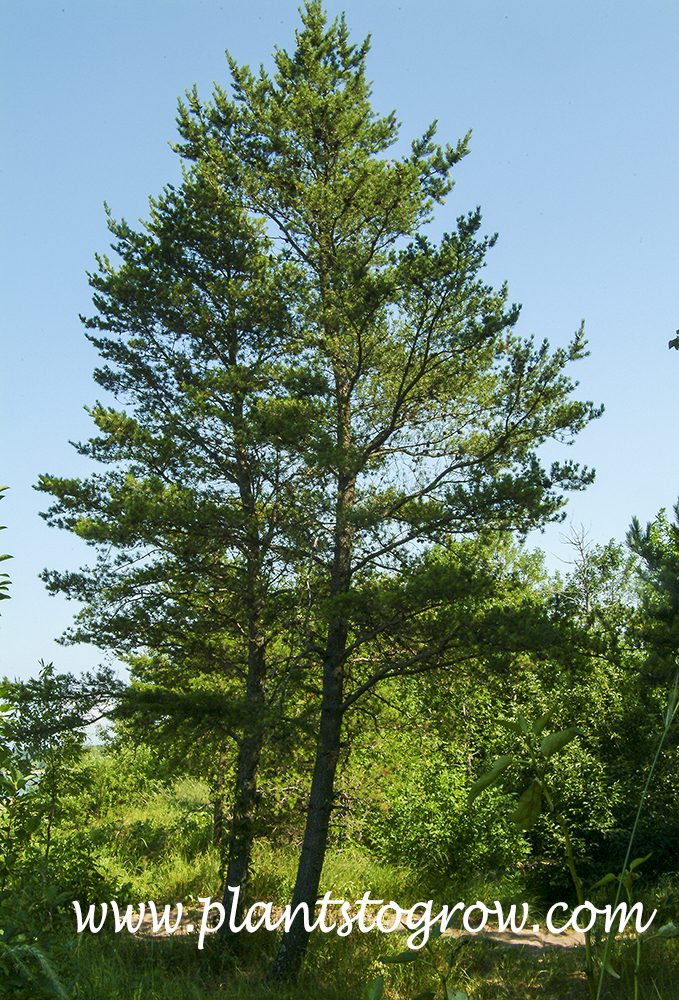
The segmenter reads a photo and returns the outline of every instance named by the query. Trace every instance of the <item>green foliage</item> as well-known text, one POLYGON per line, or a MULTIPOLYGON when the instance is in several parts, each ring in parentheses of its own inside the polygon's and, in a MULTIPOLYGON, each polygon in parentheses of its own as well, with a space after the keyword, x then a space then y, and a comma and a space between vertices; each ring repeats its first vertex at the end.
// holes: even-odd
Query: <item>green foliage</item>
MULTIPOLYGON (((639 866, 649 859, 651 855, 647 854, 645 858, 636 858, 617 876, 613 873, 607 874, 592 886, 592 890, 599 888, 617 881, 620 889, 624 887, 630 909, 634 903, 632 890, 634 880, 639 876, 634 872, 639 866)), ((635 983, 634 999, 638 1000, 638 994, 639 973, 641 961, 642 936, 640 930, 635 930, 636 944, 636 956, 634 977, 635 983)), ((673 935, 672 931, 673 925, 666 925, 653 937, 668 941, 673 935)), ((607 958, 607 951, 604 956, 603 967, 615 979, 621 979, 607 958)), ((618 890, 613 908, 614 910, 620 894, 618 890)), ((601 984, 597 992, 597 998, 601 992, 601 984)), ((603 974, 600 978, 603 984, 603 974)))
POLYGON ((112 734, 108 731, 100 734, 102 742, 88 749, 78 765, 78 771, 83 774, 77 793, 64 797, 63 810, 65 822, 75 827, 84 826, 92 819, 96 820, 116 811, 134 801, 144 803, 166 787, 171 781, 171 773, 158 753, 146 745, 127 738, 125 733, 112 734))
POLYGON ((679 649, 679 503, 674 508, 675 522, 670 522, 664 509, 660 511, 658 517, 643 530, 638 520, 634 518, 627 537, 630 548, 641 560, 640 574, 642 603, 644 614, 639 627, 639 638, 647 654, 647 667, 652 675, 659 678, 673 676, 677 668, 679 649))
POLYGON ((3 891, 14 871, 18 858, 39 825, 39 818, 33 810, 37 783, 40 771, 34 767, 28 758, 19 754, 12 746, 8 738, 8 727, 5 717, 12 707, 3 705, 1 709, 3 716, 0 726, 0 872, 3 891))
POLYGON ((1 681, 0 692, 7 703, 4 707, 0 815, 2 890, 0 898, 1 956, 7 978, 17 998, 65 997, 78 975, 73 940, 62 932, 73 898, 95 902, 115 888, 98 867, 93 845, 83 837, 62 835, 68 810, 65 806, 87 790, 88 780, 83 764, 85 726, 109 704, 115 686, 109 671, 101 670, 96 675, 86 674, 81 679, 55 673, 52 665, 41 665, 40 676, 27 682, 1 681))
MULTIPOLYGON (((40 815, 36 805, 38 780, 44 772, 34 766, 28 754, 18 749, 13 721, 13 705, 0 702, 0 972, 4 986, 15 1000, 37 1000, 57 996, 64 1000, 70 1000, 62 982, 61 971, 47 955, 55 950, 55 939, 49 927, 36 931, 35 911, 40 911, 40 917, 49 919, 53 908, 64 902, 53 885, 44 888, 44 868, 26 863, 31 853, 31 840, 40 825, 40 815), (36 892, 37 872, 43 876, 36 892)), ((3 573, 0 577, 0 599, 8 598, 9 577, 3 573)), ((7 696, 6 681, 0 688, 0 698, 7 696)), ((0 487, 1 500, 7 487, 0 487)), ((0 554, 0 562, 11 557, 0 554)))
POLYGON ((83 482, 44 476, 39 487, 56 498, 47 521, 77 533, 100 551, 97 565, 77 573, 46 573, 48 585, 86 601, 72 636, 135 654, 145 645, 157 656, 150 679, 165 688, 198 689, 197 676, 225 679, 246 662, 244 636, 257 618, 259 648, 279 639, 287 654, 274 673, 318 663, 310 654, 322 640, 303 627, 302 602, 308 565, 315 569, 312 597, 325 623, 338 608, 340 596, 369 585, 377 567, 395 574, 407 549, 456 531, 530 526, 559 516, 562 489, 582 488, 592 476, 568 463, 544 473, 535 452, 549 437, 569 439, 600 411, 572 400, 566 366, 586 353, 581 331, 567 349, 552 352, 513 335, 519 311, 479 279, 484 258, 495 239, 482 238, 479 211, 460 217, 456 228, 435 247, 418 231, 452 187, 451 168, 467 151, 466 139, 453 146, 436 146, 433 125, 402 160, 384 158, 397 137, 396 119, 374 114, 364 70, 368 46, 351 46, 343 19, 329 26, 319 3, 308 3, 293 57, 277 49, 275 80, 231 64, 234 100, 217 87, 212 104, 203 105, 194 91, 180 110, 181 154, 191 165, 181 186, 153 201, 144 233, 111 219, 119 268, 102 256, 91 280, 98 315, 85 323, 107 365, 95 374, 100 384, 130 402, 132 412, 92 409, 100 434, 80 449, 112 470, 83 482), (352 547, 352 583, 332 584, 333 547, 340 536, 352 547), (264 234, 264 222, 278 235, 276 246, 264 234), (337 509, 348 534, 332 523, 337 509))
MULTIPOLYGON (((0 600, 8 599, 10 595, 8 593, 10 582, 8 574, 4 573, 0 573, 0 600)), ((2 486, 0 489, 0 499, 4 498, 4 494, 8 487, 2 486)), ((6 554, 0 554, 0 562, 11 558, 11 556, 6 554)), ((6 526, 0 526, 1 531, 6 526)))
POLYGON ((73 894, 69 897, 93 903, 109 897, 133 902, 161 896, 168 900, 187 899, 212 891, 219 878, 219 855, 212 851, 212 805, 208 788, 194 778, 170 773, 151 749, 132 744, 119 734, 100 746, 87 748, 75 770, 76 786, 62 801, 59 824, 50 854, 50 864, 54 871, 64 861, 59 880, 73 894))
MULTIPOLYGON (((565 606, 574 612, 565 616, 562 603, 550 599, 551 582, 524 553, 488 548, 481 560, 482 545, 463 545, 457 554, 470 573, 457 578, 446 569, 444 558, 430 559, 431 591, 442 590, 449 596, 449 609, 435 609, 428 615, 432 638, 457 621, 460 639, 459 660, 450 655, 446 669, 382 688, 382 700, 369 703, 347 730, 357 768, 343 764, 337 827, 383 857, 404 865, 411 858, 428 869, 452 877, 464 857, 466 870, 499 870, 524 861, 531 844, 536 863, 530 870, 531 881, 549 870, 536 862, 561 856, 561 836, 541 819, 524 838, 511 831, 508 808, 501 820, 496 805, 528 789, 521 771, 506 773, 493 795, 497 802, 479 798, 469 823, 451 806, 465 798, 475 762, 485 760, 485 774, 500 757, 499 771, 507 764, 506 733, 497 719, 509 699, 524 713, 544 714, 536 724, 542 742, 562 719, 583 718, 585 738, 568 742, 568 755, 551 754, 552 783, 585 875, 593 880, 614 851, 622 858, 635 804, 628 794, 633 778, 655 750, 654 722, 656 695, 640 682, 634 668, 639 659, 625 637, 630 609, 619 615, 612 594, 620 591, 608 583, 598 565, 598 552, 591 554, 590 578, 598 572, 602 587, 590 591, 590 619, 597 631, 594 642, 574 600, 565 606), (600 640, 606 610, 605 632, 618 631, 616 650, 600 640), (362 734, 371 733, 378 717, 381 737, 373 743, 362 734), (361 796, 363 806, 351 805, 352 797, 361 796)), ((671 788, 664 784, 655 788, 653 816, 644 832, 646 850, 656 850, 657 871, 666 870, 672 838, 671 788)), ((552 903, 569 885, 534 882, 530 888, 552 903)), ((452 565, 456 561, 451 548, 445 555, 452 565)), ((563 589, 575 586, 566 579, 563 589)))
MULTIPOLYGON (((499 782, 507 768, 512 764, 528 768, 533 776, 530 784, 522 794, 511 816, 512 822, 517 829, 523 831, 532 830, 545 807, 550 817, 562 836, 566 862, 575 888, 579 905, 584 903, 583 886, 576 870, 576 860, 568 826, 556 803, 551 783, 552 757, 557 754, 562 754, 573 740, 583 732, 577 727, 571 727, 542 736, 545 729, 551 722, 556 710, 550 709, 541 715, 531 724, 520 711, 514 720, 501 720, 509 735, 519 739, 519 756, 511 755, 513 759, 504 767, 491 769, 489 780, 482 785, 482 779, 476 782, 470 791, 469 799, 471 804, 475 797, 499 782)), ((591 931, 585 931, 585 945, 586 953, 585 974, 591 1000, 595 1000, 596 988, 592 955, 591 931)))
POLYGON ((441 992, 431 989, 417 994, 412 1000, 474 1000, 465 992, 455 989, 450 981, 453 976, 453 964, 456 950, 448 947, 448 951, 453 953, 446 956, 441 955, 439 945, 442 935, 441 928, 438 926, 431 929, 428 939, 424 946, 423 953, 408 950, 393 956, 382 956, 381 961, 386 964, 403 964, 417 962, 432 970, 441 992))
MULTIPOLYGON (((0 725, 0 972, 6 986, 15 1000, 37 1000, 57 996, 69 1000, 62 981, 64 960, 51 920, 52 914, 66 900, 53 883, 46 884, 42 854, 37 857, 32 849, 32 839, 40 825, 40 814, 36 808, 38 771, 13 748, 8 738, 9 727, 4 718, 0 725)), ((3 713, 7 713, 12 707, 2 705, 3 713)))
POLYGON ((549 760, 554 754, 561 753, 576 736, 582 736, 582 731, 577 727, 571 727, 540 738, 544 729, 554 714, 552 709, 540 716, 531 726, 523 714, 518 713, 516 720, 500 720, 500 724, 512 735, 519 738, 521 747, 520 756, 514 754, 504 755, 496 761, 489 771, 475 782, 470 789, 468 801, 470 805, 483 791, 497 785, 512 764, 524 767, 528 762, 536 776, 520 797, 518 804, 511 817, 513 823, 518 830, 527 831, 534 827, 541 813, 543 794, 550 811, 555 812, 547 777, 550 769, 549 760))
POLYGON ((415 740, 411 730, 390 735, 384 734, 372 752, 356 750, 356 765, 372 783, 371 806, 364 814, 362 841, 379 860, 454 879, 459 871, 504 868, 523 856, 527 850, 498 809, 497 794, 474 810, 471 816, 464 809, 468 785, 465 748, 457 744, 442 745, 436 738, 436 733, 424 731, 415 740))
POLYGON ((384 985, 383 977, 380 976, 375 978, 365 986, 363 993, 363 1000, 381 1000, 383 995, 384 985))
MULTIPOLYGON (((604 884, 614 879, 618 882, 614 905, 616 907, 623 887, 631 904, 632 898, 632 886, 636 868, 650 858, 650 854, 630 862, 630 857, 651 782, 666 739, 675 716, 679 708, 679 670, 678 668, 668 698, 666 710, 663 715, 663 728, 660 740, 641 794, 637 811, 629 837, 625 858, 620 875, 609 874, 600 882, 604 884)), ((605 971, 612 971, 608 958, 614 934, 611 929, 607 937, 603 961, 603 970, 599 983, 596 1000, 601 997, 605 971)), ((639 992, 639 970, 641 962, 641 939, 637 934, 637 945, 634 980, 634 999, 638 1000, 639 992)), ((663 940, 673 938, 674 932, 665 925, 661 936, 663 940)))
MULTIPOLYGON (((88 674, 77 680, 71 675, 56 675, 53 666, 42 663, 38 678, 25 682, 11 682, 6 679, 0 683, 0 695, 8 702, 11 709, 6 721, 6 736, 15 746, 19 746, 39 770, 39 779, 31 799, 32 817, 44 838, 44 852, 42 857, 43 881, 54 882, 55 876, 51 869, 50 853, 54 828, 59 818, 64 796, 75 792, 87 782, 87 776, 78 766, 82 757, 85 738, 84 730, 95 710, 95 718, 100 718, 101 702, 109 703, 116 685, 109 670, 100 670, 96 677, 88 674)), ((81 867, 82 857, 73 858, 74 869, 81 867)), ((25 808, 22 800, 17 808, 25 808)))
POLYGON ((83 730, 109 715, 117 697, 124 691, 124 685, 116 679, 111 668, 102 666, 95 672, 84 672, 79 679, 70 674, 56 674, 53 665, 41 662, 38 677, 22 682, 3 679, 0 683, 0 696, 14 709, 10 721, 10 737, 37 758, 53 749, 70 745, 75 741, 82 745, 84 739, 83 730))
POLYGON ((631 610, 638 603, 636 589, 638 577, 639 560, 624 545, 612 539, 604 545, 591 543, 584 529, 571 526, 569 534, 561 537, 572 548, 573 558, 567 562, 572 568, 564 580, 558 574, 555 580, 558 602, 568 604, 571 613, 591 630, 603 628, 607 620, 611 619, 621 625, 623 612, 631 610))

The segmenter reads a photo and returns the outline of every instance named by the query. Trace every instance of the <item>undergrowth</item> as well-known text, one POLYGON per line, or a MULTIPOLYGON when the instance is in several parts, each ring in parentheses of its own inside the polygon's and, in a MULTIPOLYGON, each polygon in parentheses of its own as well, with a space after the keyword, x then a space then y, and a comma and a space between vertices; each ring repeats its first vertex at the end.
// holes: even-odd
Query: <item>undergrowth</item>
MULTIPOLYGON (((110 919, 97 935, 88 930, 76 935, 72 899, 98 902, 115 899, 123 906, 153 900, 160 906, 180 902, 195 909, 199 897, 221 898, 221 851, 213 842, 208 788, 191 778, 146 785, 128 804, 108 791, 105 806, 89 800, 85 817, 75 803, 53 838, 51 872, 57 883, 50 891, 60 903, 44 908, 45 888, 38 879, 26 884, 20 898, 57 965, 70 1000, 270 1000, 361 1000, 367 983, 382 976, 385 1000, 408 1000, 433 988, 431 971, 418 962, 402 966, 386 965, 380 960, 403 950, 406 935, 352 932, 348 937, 314 932, 299 980, 293 985, 270 987, 265 978, 278 943, 277 933, 240 934, 235 950, 226 953, 219 938, 208 936, 201 951, 195 934, 164 937, 113 931, 110 919), (80 867, 69 866, 69 860, 78 857, 80 867)), ((430 898, 436 905, 483 902, 489 906, 529 903, 529 923, 541 923, 552 898, 543 888, 550 883, 551 866, 522 864, 498 872, 426 872, 376 859, 361 845, 347 844, 328 851, 319 890, 354 902, 369 890, 371 898, 398 902, 403 909, 430 898)), ((450 981, 475 1000, 582 1000, 587 997, 581 949, 514 945, 481 937, 441 938, 436 947, 442 961, 451 968, 450 981)), ((275 846, 263 839, 256 844, 248 901, 269 900, 283 907, 291 896, 298 860, 296 842, 275 846)), ((645 943, 640 995, 651 1000, 676 1000, 679 977, 679 941, 645 943)), ((637 895, 646 912, 658 907, 655 926, 678 917, 679 877, 668 873, 654 887, 639 880, 637 895)), ((607 981, 602 996, 610 1000, 629 1000, 633 997, 634 943, 630 940, 615 941, 611 961, 621 978, 607 981)), ((38 959, 27 952, 24 957, 31 969, 31 985, 22 993, 9 993, 10 1000, 32 1000, 55 995, 38 959)), ((605 903, 604 889, 589 898, 605 903)), ((40 849, 39 837, 33 846, 37 859, 40 849)))

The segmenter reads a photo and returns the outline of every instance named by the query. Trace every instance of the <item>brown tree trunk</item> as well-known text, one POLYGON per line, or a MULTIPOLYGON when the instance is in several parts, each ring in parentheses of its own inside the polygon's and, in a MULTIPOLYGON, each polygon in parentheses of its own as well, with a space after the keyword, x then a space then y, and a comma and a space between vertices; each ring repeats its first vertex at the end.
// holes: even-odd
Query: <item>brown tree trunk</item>
POLYGON ((229 919, 233 898, 238 888, 235 916, 240 923, 245 908, 246 888, 249 877, 254 833, 254 818, 258 800, 257 775, 265 733, 266 642, 261 628, 261 613, 263 598, 261 571, 261 544, 256 506, 248 457, 238 440, 243 417, 243 398, 234 400, 235 451, 237 462, 239 490, 244 517, 247 525, 246 560, 246 596, 248 612, 248 668, 245 697, 246 713, 237 761, 234 803, 229 843, 227 870, 223 904, 228 915, 221 928, 223 938, 232 938, 229 919))
MULTIPOLYGON (((336 622, 330 629, 323 679, 323 694, 318 745, 311 786, 303 844, 292 901, 292 913, 300 903, 306 903, 312 924, 326 848, 333 802, 334 783, 341 746, 343 677, 342 662, 347 630, 336 622)), ((295 919, 289 931, 284 933, 268 979, 279 981, 294 977, 298 971, 307 947, 309 935, 301 913, 295 919)))
POLYGON ((225 754, 225 746, 222 744, 219 751, 217 767, 215 796, 213 810, 213 845, 218 848, 222 844, 224 828, 224 790, 225 754))
POLYGON ((240 888, 235 914, 237 921, 241 922, 245 906, 246 888, 249 877, 254 833, 254 819, 258 801, 257 774, 264 738, 264 714, 265 700, 264 685, 266 668, 264 643, 260 640, 256 643, 251 643, 246 691, 248 715, 245 721, 243 736, 238 750, 234 802, 228 852, 228 860, 223 904, 226 910, 227 918, 222 925, 221 932, 224 937, 232 937, 229 926, 233 891, 240 888))
MULTIPOLYGON (((320 726, 302 849, 291 906, 293 914, 298 904, 305 903, 308 909, 310 924, 314 922, 314 913, 327 844, 334 792, 334 784, 340 752, 343 714, 344 661, 349 624, 342 613, 329 622, 323 668, 323 682, 320 726)), ((331 598, 347 592, 351 585, 352 530, 347 515, 354 503, 355 481, 352 477, 339 477, 336 513, 335 548, 330 591, 331 598)), ((268 977, 272 982, 294 978, 299 970, 308 943, 309 933, 305 926, 304 916, 301 911, 295 918, 289 930, 284 933, 268 977)))

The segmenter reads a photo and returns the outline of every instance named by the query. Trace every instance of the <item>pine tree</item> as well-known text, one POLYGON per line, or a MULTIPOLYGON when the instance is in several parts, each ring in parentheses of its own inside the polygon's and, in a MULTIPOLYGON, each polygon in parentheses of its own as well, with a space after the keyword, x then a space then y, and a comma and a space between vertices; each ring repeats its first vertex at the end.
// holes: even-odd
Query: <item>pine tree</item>
MULTIPOLYGON (((329 25, 319 1, 307 0, 294 54, 275 51, 276 76, 255 75, 230 59, 234 97, 217 88, 210 103, 202 103, 194 89, 180 109, 178 151, 191 165, 191 183, 237 214, 239 230, 257 234, 257 253, 249 246, 240 266, 247 274, 235 309, 240 337, 254 325, 267 347, 263 372, 253 360, 232 364, 220 345, 231 336, 212 300, 206 307, 204 288, 221 279, 209 259, 198 275, 190 268, 177 282, 167 270, 135 269, 134 236, 125 228, 119 232, 127 277, 124 287, 107 263, 97 304, 106 327, 122 340, 94 340, 116 368, 99 376, 104 386, 131 393, 139 408, 135 419, 94 411, 106 438, 86 449, 95 457, 127 463, 134 474, 134 448, 146 446, 144 462, 162 454, 151 516, 178 566, 184 543, 193 583, 209 604, 217 577, 209 575, 214 558, 227 579, 256 580, 255 591, 225 587, 227 615, 242 601, 257 610, 251 656, 278 631, 287 582, 304 578, 311 611, 296 639, 292 683, 317 684, 321 706, 305 833, 292 904, 315 905, 327 841, 345 714, 384 680, 444 664, 459 637, 456 628, 438 635, 428 623, 434 601, 445 602, 445 579, 408 577, 427 547, 481 531, 523 533, 560 516, 564 490, 585 488, 593 474, 569 462, 542 469, 536 450, 549 438, 569 442, 600 410, 570 398, 574 385, 563 369, 586 353, 582 328, 566 349, 552 351, 514 333, 520 310, 479 278, 485 257, 496 239, 480 237, 480 211, 458 218, 456 228, 434 244, 421 231, 452 188, 451 169, 467 151, 468 136, 454 146, 437 146, 433 124, 403 159, 388 153, 398 138, 397 118, 373 113, 365 70, 369 45, 352 46, 343 17, 329 25), (207 390, 188 373, 191 336, 208 329, 221 393, 241 396, 248 411, 235 420, 233 403, 220 409, 220 439, 198 427, 195 408, 207 390), (245 440, 264 490, 249 507, 236 457, 229 468, 238 501, 225 489, 201 491, 206 469, 214 469, 245 440), (130 360, 140 337, 158 337, 159 326, 173 344, 188 336, 186 349, 166 348, 147 366, 130 360), (179 504, 189 494, 183 531, 164 533, 163 504, 179 504), (229 538, 217 557, 211 542, 204 560, 196 538, 229 538), (215 531, 202 533, 198 496, 207 503, 215 531), (166 369, 180 416, 165 413, 166 369), (243 530, 241 546, 229 540, 243 530)), ((44 482, 64 510, 75 496, 78 516, 66 524, 96 541, 97 490, 51 479, 44 482)), ((277 980, 296 974, 308 937, 298 919, 282 941, 271 975, 277 980)), ((209 242, 206 219, 195 213, 176 234, 192 263, 191 241, 209 242)), ((127 545, 126 536, 114 537, 116 490, 106 514, 106 540, 127 545)), ((133 523, 147 524, 142 497, 133 523)), ((118 491, 140 492, 121 475, 118 491)), ((153 583, 162 594, 162 559, 153 583)))
POLYGON ((273 267, 269 243, 257 222, 247 217, 231 184, 217 189, 190 172, 179 189, 168 188, 152 205, 145 233, 108 218, 120 267, 100 256, 98 272, 90 276, 98 314, 85 322, 90 338, 108 364, 94 373, 99 385, 132 403, 132 414, 97 404, 91 411, 100 435, 79 446, 79 451, 110 468, 83 481, 42 476, 39 488, 58 498, 46 515, 48 522, 73 531, 99 550, 96 565, 76 573, 45 572, 49 588, 85 602, 69 640, 94 642, 130 659, 136 679, 145 685, 133 703, 146 722, 187 716, 193 720, 194 740, 209 740, 217 757, 225 742, 236 740, 237 756, 228 859, 228 884, 247 886, 257 794, 257 772, 272 695, 267 690, 267 644, 288 627, 297 594, 289 584, 271 589, 272 574, 286 576, 291 530, 286 522, 289 500, 305 470, 298 457, 285 454, 278 425, 282 416, 299 435, 310 408, 295 388, 306 377, 286 351, 290 324, 283 286, 286 266, 273 267))
MULTIPOLYGON (((322 565, 326 624, 322 655, 322 709, 306 829, 292 906, 315 903, 327 839, 344 713, 353 700, 351 662, 364 639, 355 617, 356 593, 374 572, 396 572, 405 552, 452 534, 490 528, 523 531, 554 517, 562 503, 559 489, 584 487, 590 476, 568 463, 544 473, 534 451, 548 437, 568 440, 598 413, 591 405, 569 401, 572 383, 561 373, 567 363, 584 355, 582 329, 567 348, 550 354, 546 343, 537 348, 513 335, 519 309, 507 306, 507 289, 494 292, 478 278, 486 252, 495 240, 479 238, 480 212, 459 218, 456 230, 435 246, 420 231, 451 188, 450 169, 467 151, 467 137, 452 148, 435 145, 432 125, 404 159, 385 158, 399 131, 394 114, 381 118, 372 111, 364 67, 369 45, 350 46, 344 18, 329 25, 319 2, 307 2, 294 54, 276 51, 276 76, 254 75, 231 60, 235 101, 218 88, 211 104, 203 106, 194 91, 180 118, 181 154, 194 160, 210 183, 219 184, 225 157, 238 161, 238 181, 250 210, 265 218, 299 272, 303 293, 296 305, 304 346, 324 382, 317 433, 304 447, 307 464, 317 487, 306 521, 315 527, 309 541, 322 565)), ((296 972, 307 938, 300 920, 284 938, 271 974, 280 979, 296 972)), ((433 664, 445 643, 416 652, 433 664)), ((357 686, 368 689, 380 675, 379 669, 357 686)))
POLYGON ((637 636, 647 654, 647 669, 652 680, 663 680, 675 676, 679 667, 679 502, 674 508, 674 522, 670 521, 665 510, 661 510, 655 520, 643 529, 638 519, 634 517, 627 536, 628 547, 641 559, 638 570, 643 615, 637 629, 637 636))

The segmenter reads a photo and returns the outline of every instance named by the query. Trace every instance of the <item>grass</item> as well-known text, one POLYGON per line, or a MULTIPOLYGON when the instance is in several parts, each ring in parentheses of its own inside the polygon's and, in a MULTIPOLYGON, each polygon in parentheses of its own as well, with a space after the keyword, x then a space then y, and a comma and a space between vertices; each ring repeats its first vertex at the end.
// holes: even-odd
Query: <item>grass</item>
MULTIPOLYGON (((314 932, 300 977, 294 985, 270 987, 265 977, 277 946, 278 935, 264 931, 239 936, 235 953, 224 954, 217 939, 208 937, 201 952, 194 937, 152 938, 114 932, 109 925, 95 936, 89 930, 76 936, 73 910, 67 910, 57 931, 64 956, 65 981, 71 1000, 291 1000, 361 1000, 365 985, 380 974, 385 982, 384 1000, 407 1000, 437 985, 431 970, 420 961, 403 966, 382 964, 380 958, 405 949, 405 935, 354 932, 346 938, 314 932)), ((197 782, 183 780, 166 789, 155 789, 133 807, 117 807, 89 821, 84 839, 110 887, 111 895, 95 897, 135 903, 152 899, 158 904, 193 903, 201 896, 220 896, 220 856, 212 844, 207 790, 197 782)), ((534 948, 478 939, 443 939, 435 945, 439 963, 451 968, 450 984, 477 1000, 587 1000, 582 949, 534 948)), ((396 901, 404 908, 431 898, 436 904, 499 900, 504 907, 530 900, 530 920, 544 924, 545 901, 529 897, 522 869, 482 876, 437 877, 376 861, 357 845, 329 850, 323 872, 319 896, 330 889, 335 897, 357 901, 368 890, 373 898, 396 901)), ((296 844, 275 847, 261 840, 255 850, 250 900, 270 900, 284 905, 291 897, 298 859, 296 844)), ((645 943, 640 996, 646 1000, 679 1000, 679 940, 645 943)), ((617 982, 608 976, 602 998, 609 1000, 631 1000, 633 994, 634 943, 617 941, 610 961, 621 977, 617 982)), ((656 895, 643 898, 646 910, 661 902, 660 922, 677 917, 665 911, 676 894, 676 880, 666 876, 656 895)), ((66 825, 57 836, 65 845, 77 834, 66 825)))
MULTIPOLYGON (((394 953, 402 947, 402 942, 376 934, 353 934, 343 940, 314 934, 303 970, 296 985, 271 988, 264 979, 276 946, 276 936, 264 932, 248 936, 239 955, 221 956, 218 941, 208 939, 203 953, 197 950, 195 938, 135 938, 124 932, 82 936, 78 944, 79 969, 77 997, 89 1000, 259 1000, 360 1000, 365 984, 379 974, 385 978, 385 1000, 406 1000, 435 985, 429 971, 418 963, 407 966, 382 966, 379 955, 394 953)), ((451 982, 477 1000, 584 1000, 587 994, 581 949, 537 949, 526 946, 504 946, 482 939, 454 945, 444 940, 438 948, 443 959, 455 948, 451 982)), ((647 945, 640 995, 648 1000, 676 1000, 679 977, 679 947, 674 942, 647 945)), ((617 945, 612 962, 621 974, 620 982, 610 981, 603 995, 610 1000, 625 1000, 632 995, 633 945, 617 945)))
MULTIPOLYGON (((263 931, 240 937, 238 954, 223 955, 218 939, 207 937, 204 950, 198 952, 196 937, 136 938, 124 931, 117 935, 108 929, 95 936, 86 931, 77 938, 77 1000, 272 1000, 360 1000, 366 983, 381 974, 385 983, 385 1000, 407 1000, 437 984, 430 971, 419 962, 404 966, 382 965, 380 956, 395 954, 406 946, 404 936, 354 933, 341 939, 334 935, 313 934, 303 970, 297 984, 272 989, 264 979, 277 945, 277 935, 263 931)), ((582 949, 537 948, 499 944, 486 939, 443 939, 436 946, 442 964, 452 959, 451 983, 477 1000, 587 1000, 582 949)), ((459 882, 454 893, 435 880, 417 877, 413 872, 377 863, 357 848, 330 852, 324 869, 321 893, 327 888, 343 898, 358 899, 368 890, 378 898, 398 900, 404 906, 432 897, 437 903, 499 899, 506 905, 524 899, 517 874, 459 882)), ((284 902, 289 898, 297 862, 297 851, 258 845, 251 898, 284 902)), ((679 944, 673 941, 646 944, 640 995, 648 1000, 678 1000, 679 944)), ((178 867, 170 880, 171 859, 162 852, 147 874, 172 891, 169 896, 149 895, 158 901, 183 899, 176 891, 189 884, 198 895, 219 896, 214 850, 203 858, 204 883, 197 888, 189 863, 177 855, 173 863, 178 867)), ((630 942, 616 943, 611 962, 621 975, 619 982, 609 979, 603 995, 608 1000, 627 1000, 633 996, 634 945, 630 942)), ((534 903, 529 920, 540 919, 534 903)))

